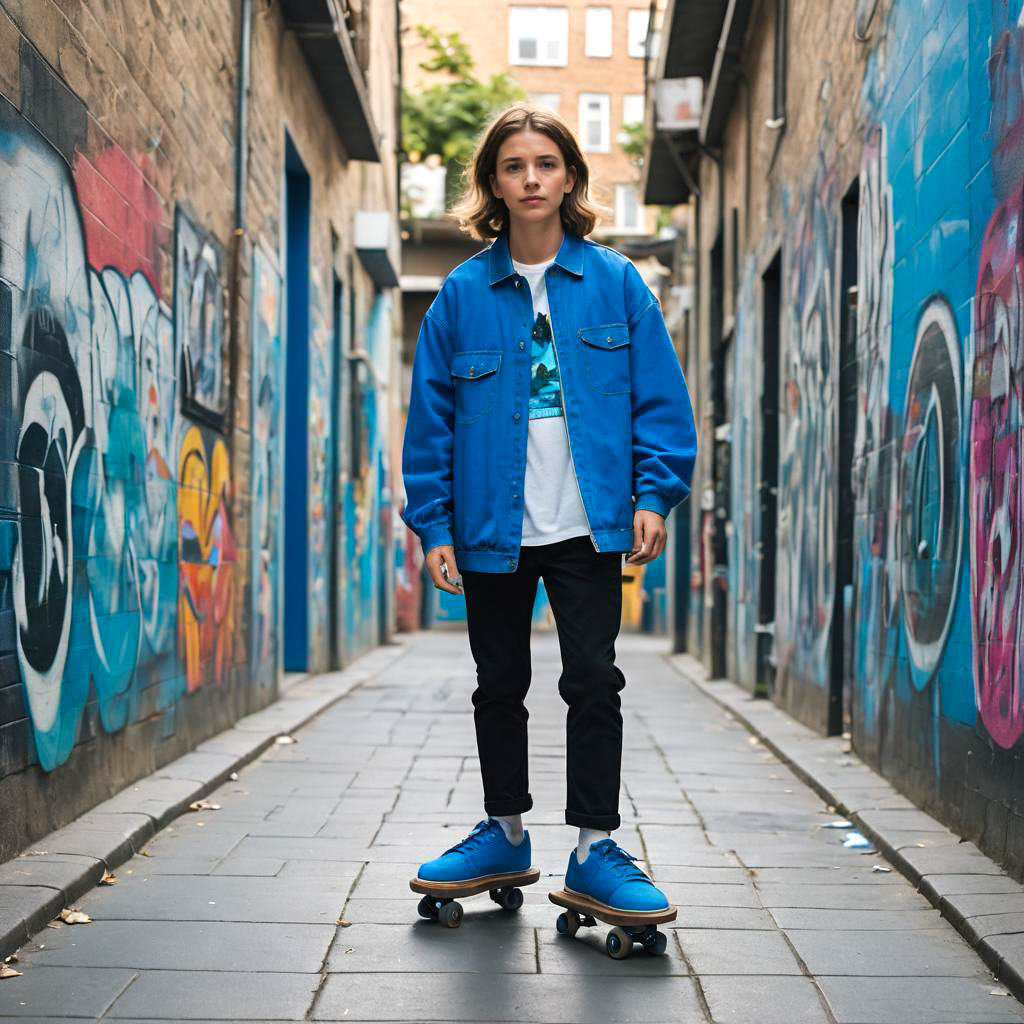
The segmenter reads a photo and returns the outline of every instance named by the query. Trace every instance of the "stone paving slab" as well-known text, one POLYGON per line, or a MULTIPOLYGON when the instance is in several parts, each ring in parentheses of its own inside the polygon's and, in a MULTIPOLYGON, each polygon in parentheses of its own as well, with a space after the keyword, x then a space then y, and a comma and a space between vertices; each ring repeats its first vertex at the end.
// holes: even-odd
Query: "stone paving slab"
MULTIPOLYGON (((277 735, 294 732, 361 684, 403 656, 406 648, 399 642, 374 650, 340 672, 305 678, 287 688, 275 703, 240 720, 234 727, 199 745, 196 749, 122 791, 67 826, 47 835, 17 858, 0 867, 4 873, 38 853, 61 855, 66 867, 58 874, 49 875, 60 900, 55 903, 54 892, 39 888, 34 906, 21 910, 18 915, 0 913, 0 958, 11 953, 59 910, 70 905, 97 882, 105 869, 112 870, 142 849, 148 839, 187 809, 189 804, 204 797, 272 745, 277 735)), ((0 878, 0 900, 6 879, 0 878)))
MULTIPOLYGON (((1024 999, 1024 943, 998 941, 1005 936, 993 915, 1008 914, 1003 924, 1007 930, 1024 931, 1024 891, 997 864, 912 803, 881 776, 846 749, 841 737, 822 737, 791 718, 771 702, 757 699, 728 680, 709 680, 702 665, 685 654, 668 659, 676 670, 752 734, 750 738, 786 763, 796 775, 874 843, 903 875, 918 887, 921 896, 942 912, 987 964, 1019 999, 1024 999)), ((781 858, 783 848, 769 847, 750 857, 749 843, 743 859, 753 867, 766 867, 763 861, 781 858)))
MULTIPOLYGON (((821 827, 837 814, 764 743, 668 664, 664 642, 624 635, 617 646, 626 679, 621 844, 639 857, 678 906, 678 919, 665 927, 667 955, 614 961, 605 954, 606 925, 581 930, 572 940, 557 934, 549 890, 560 887, 576 831, 564 825, 564 707, 556 691, 559 663, 555 636, 534 638, 530 784, 537 806, 527 818, 541 881, 525 889, 522 910, 509 915, 483 895, 466 899, 464 924, 455 931, 419 918, 408 882, 420 863, 452 844, 483 816, 470 697, 476 676, 463 632, 411 636, 403 659, 392 660, 295 734, 296 744, 274 745, 207 794, 221 809, 185 815, 150 837, 141 851, 117 868, 118 884, 94 889, 79 900, 93 924, 42 930, 19 953, 24 976, 0 982, 0 1018, 144 1020, 347 1021, 671 1021, 675 1024, 818 1024, 1024 1022, 1024 1008, 1002 986, 947 921, 899 872, 877 873, 885 858, 842 848, 842 832, 821 827), (86 993, 78 1004, 54 996, 54 990, 86 993)), ((933 875, 937 891, 970 890, 973 927, 989 928, 991 953, 1010 962, 1020 954, 1019 910, 993 915, 993 900, 1021 895, 997 875, 958 870, 933 875)), ((876 793, 896 815, 884 820, 903 836, 943 837, 857 772, 858 793, 876 793)), ((90 822, 99 831, 125 831, 141 824, 123 804, 90 822)), ((50 852, 27 882, 61 883, 65 860, 50 852)), ((240 741, 233 735, 203 753, 221 756, 240 741)), ((63 895, 55 886, 25 884, 11 887, 63 895)), ((916 853, 949 857, 951 846, 916 849, 916 853)), ((807 748, 827 761, 828 748, 815 741, 807 748)))

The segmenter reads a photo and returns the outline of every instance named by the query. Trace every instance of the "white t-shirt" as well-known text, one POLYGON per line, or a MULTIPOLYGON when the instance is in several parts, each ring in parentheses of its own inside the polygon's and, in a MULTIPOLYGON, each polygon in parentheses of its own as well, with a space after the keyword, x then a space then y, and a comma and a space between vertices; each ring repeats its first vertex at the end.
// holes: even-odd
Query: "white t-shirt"
POLYGON ((524 487, 524 514, 521 544, 526 547, 547 544, 590 534, 571 457, 563 410, 558 365, 551 337, 550 316, 544 271, 554 262, 553 258, 538 264, 525 264, 512 260, 514 269, 526 279, 530 286, 535 316, 532 343, 527 458, 524 487))

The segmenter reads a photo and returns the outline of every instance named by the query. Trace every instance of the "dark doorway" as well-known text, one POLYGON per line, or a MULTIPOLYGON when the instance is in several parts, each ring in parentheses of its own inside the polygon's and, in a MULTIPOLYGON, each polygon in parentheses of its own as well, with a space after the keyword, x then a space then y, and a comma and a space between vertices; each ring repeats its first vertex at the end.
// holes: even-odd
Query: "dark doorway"
POLYGON ((779 463, 779 387, 781 316, 781 254, 777 253, 762 277, 762 357, 760 482, 758 486, 759 526, 758 554, 759 560, 759 578, 756 693, 769 696, 774 688, 774 643, 776 576, 778 473, 779 463))
POLYGON ((836 588, 833 608, 830 687, 827 728, 830 734, 841 733, 849 728, 851 715, 853 629, 853 536, 855 511, 852 473, 856 432, 858 367, 856 350, 858 269, 857 239, 859 203, 859 182, 855 180, 844 196, 841 208, 841 250, 838 415, 838 475, 836 541, 836 588))
POLYGON ((710 295, 711 388, 715 434, 713 460, 714 500, 712 531, 712 607, 710 629, 711 674, 714 679, 726 676, 728 574, 727 529, 730 513, 729 487, 731 468, 730 424, 727 408, 728 346, 724 337, 724 250, 723 233, 720 228, 710 254, 710 295))
MULTIPOLYGON (((341 540, 339 528, 342 499, 340 491, 340 469, 342 464, 341 409, 341 380, 343 365, 346 356, 343 341, 345 309, 343 285, 336 271, 333 275, 332 314, 332 360, 329 421, 330 438, 329 493, 330 521, 328 527, 328 547, 330 557, 328 607, 330 669, 341 668, 342 656, 340 602, 340 560, 341 540)), ((338 239, 332 236, 332 251, 337 258, 338 239)))
POLYGON ((308 462, 309 406, 310 247, 310 178, 291 139, 287 136, 285 160, 286 373, 284 503, 284 669, 289 672, 302 672, 308 670, 309 534, 309 485, 308 462))

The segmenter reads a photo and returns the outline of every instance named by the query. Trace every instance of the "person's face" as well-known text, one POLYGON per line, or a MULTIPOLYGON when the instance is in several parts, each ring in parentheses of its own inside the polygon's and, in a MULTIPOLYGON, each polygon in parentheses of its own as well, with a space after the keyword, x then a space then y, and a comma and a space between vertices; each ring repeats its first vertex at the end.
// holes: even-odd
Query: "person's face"
POLYGON ((490 175, 491 188, 496 197, 503 200, 508 208, 511 220, 523 223, 538 223, 559 215, 558 211, 564 196, 572 190, 576 180, 575 169, 566 167, 558 145, 548 135, 525 128, 507 137, 499 148, 496 164, 496 172, 490 175))

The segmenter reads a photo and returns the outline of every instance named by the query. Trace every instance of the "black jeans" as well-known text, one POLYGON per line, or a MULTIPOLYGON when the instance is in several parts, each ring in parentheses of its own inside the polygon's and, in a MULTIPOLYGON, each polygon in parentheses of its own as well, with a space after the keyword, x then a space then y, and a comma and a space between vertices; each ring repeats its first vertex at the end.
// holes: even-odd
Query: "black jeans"
POLYGON ((477 666, 478 685, 472 699, 487 814, 508 815, 526 812, 533 806, 528 785, 527 709, 523 703, 531 682, 530 634, 538 579, 543 578, 556 624, 563 667, 558 690, 567 705, 567 793, 565 820, 569 825, 613 831, 621 823, 618 811, 622 741, 622 723, 619 694, 626 680, 615 664, 615 643, 621 619, 622 585, 621 552, 597 553, 588 535, 547 545, 522 547, 517 569, 513 574, 462 571, 470 647, 477 666))

